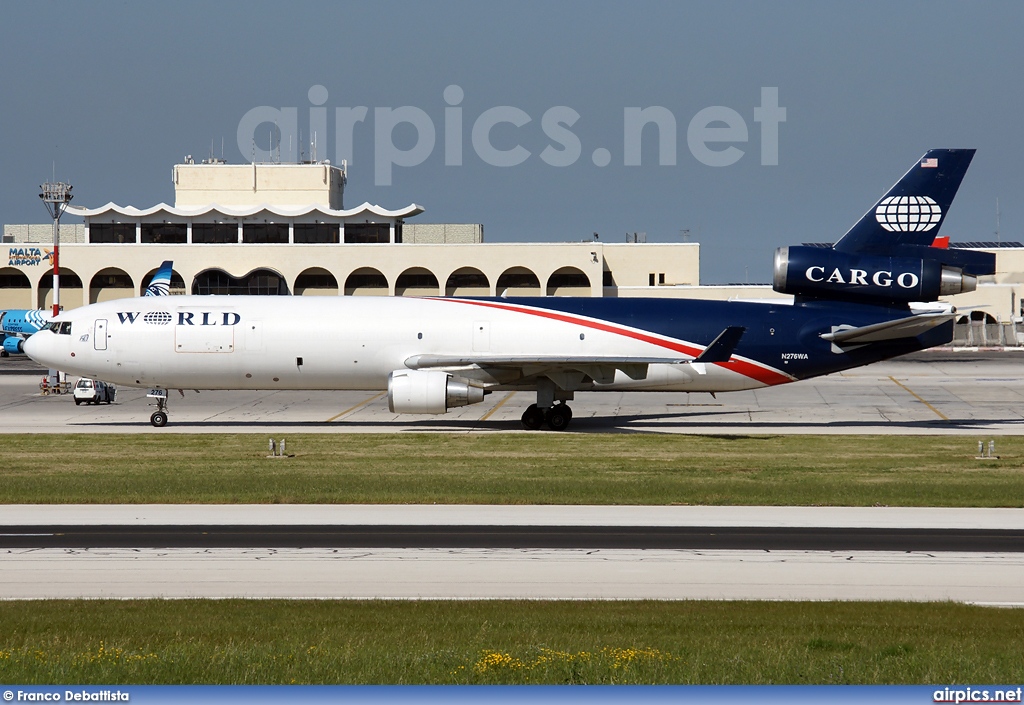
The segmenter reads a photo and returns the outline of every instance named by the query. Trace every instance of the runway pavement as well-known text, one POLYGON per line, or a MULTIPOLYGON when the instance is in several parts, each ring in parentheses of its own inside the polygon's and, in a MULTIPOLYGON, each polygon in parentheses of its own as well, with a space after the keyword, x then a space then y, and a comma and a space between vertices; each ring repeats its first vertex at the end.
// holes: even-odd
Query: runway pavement
POLYGON ((1019 551, 1024 509, 998 509, 715 507, 251 506, 44 506, 20 505, 5 508, 3 533, 26 534, 44 524, 91 527, 101 534, 119 522, 125 535, 136 535, 133 546, 78 546, 72 537, 59 548, 0 548, 0 599, 81 597, 92 598, 184 597, 450 599, 752 599, 789 600, 948 600, 1001 605, 1024 605, 1024 552, 1019 551), (254 538, 252 545, 151 547, 146 532, 173 526, 230 530, 238 524, 262 526, 378 528, 400 526, 409 537, 433 526, 461 527, 495 534, 494 527, 555 527, 661 527, 660 534, 684 527, 721 527, 718 533, 757 537, 757 527, 771 527, 760 549, 599 547, 586 548, 447 546, 431 537, 430 547, 363 546, 267 547, 254 538), (819 533, 825 536, 852 535, 897 538, 926 534, 942 527, 957 527, 955 531, 936 532, 968 541, 950 550, 877 550, 874 543, 828 550, 802 550, 774 540, 771 536, 819 533), (971 540, 995 533, 1013 542, 1009 551, 971 540))
POLYGON ((823 528, 759 527, 677 527, 453 526, 443 525, 429 526, 205 525, 193 526, 177 525, 154 527, 124 526, 35 525, 23 527, 0 526, 0 548, 128 548, 151 549, 176 548, 340 548, 553 549, 642 550, 659 549, 769 551, 887 551, 1024 553, 1024 532, 1011 530, 823 528))
MULTIPOLYGON (((1024 354, 1017 352, 930 351, 821 378, 766 389, 720 394, 716 399, 705 393, 580 393, 574 402, 571 432, 633 432, 743 434, 756 433, 1021 434, 1024 427, 1024 354)), ((320 433, 398 432, 419 431, 465 433, 524 432, 518 418, 534 399, 532 393, 493 393, 481 403, 436 416, 395 415, 388 411, 384 393, 322 391, 200 392, 171 393, 169 402, 170 424, 157 430, 147 422, 152 409, 142 389, 120 388, 115 404, 76 407, 69 396, 41 396, 37 385, 42 372, 15 358, 0 359, 0 377, 0 433, 82 432, 91 433, 202 433, 287 430, 320 433)))
POLYGON ((1022 554, 978 553, 766 551, 482 549, 126 549, 8 549, 0 557, 0 594, 5 599, 77 598, 262 598, 385 599, 664 599, 953 601, 1024 607, 1024 558, 1022 554))

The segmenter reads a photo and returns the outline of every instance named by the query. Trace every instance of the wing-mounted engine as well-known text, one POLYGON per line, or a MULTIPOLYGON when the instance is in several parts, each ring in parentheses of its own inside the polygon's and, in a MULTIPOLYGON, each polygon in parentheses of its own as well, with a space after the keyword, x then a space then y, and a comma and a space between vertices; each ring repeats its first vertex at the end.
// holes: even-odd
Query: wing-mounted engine
POLYGON ((2 345, 2 352, 9 354, 18 354, 23 352, 24 344, 24 339, 16 336, 11 336, 4 338, 2 345))
POLYGON ((778 248, 775 253, 773 289, 777 292, 809 297, 884 303, 927 302, 936 301, 939 297, 975 291, 978 277, 964 270, 973 268, 944 263, 944 259, 951 262, 961 259, 960 252, 933 248, 920 248, 934 251, 925 257, 881 256, 843 252, 829 248, 795 246, 778 248))
POLYGON ((439 370, 395 370, 388 375, 388 398, 389 410, 394 413, 427 414, 441 414, 452 408, 464 406, 481 402, 486 394, 485 389, 472 385, 468 379, 456 377, 449 373, 439 370))

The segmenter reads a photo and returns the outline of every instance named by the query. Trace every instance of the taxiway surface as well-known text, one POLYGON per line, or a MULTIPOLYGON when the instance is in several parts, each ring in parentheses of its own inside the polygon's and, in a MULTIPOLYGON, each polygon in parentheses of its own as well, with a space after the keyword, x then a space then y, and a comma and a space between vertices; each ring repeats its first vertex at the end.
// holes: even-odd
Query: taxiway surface
MULTIPOLYGON (((573 404, 572 432, 634 432, 744 434, 753 433, 1024 434, 1024 353, 964 351, 929 351, 820 378, 765 389, 719 394, 716 399, 705 393, 579 393, 573 404)), ((0 369, 23 374, 0 374, 0 433, 78 432, 91 433, 189 433, 301 431, 315 433, 403 432, 415 431, 473 433, 523 431, 518 417, 533 400, 533 394, 497 392, 483 402, 438 416, 397 415, 389 412, 384 393, 323 391, 186 391, 169 395, 170 425, 156 430, 147 421, 152 410, 142 389, 120 388, 114 405, 76 406, 69 396, 41 396, 38 387, 40 370, 11 358, 0 360, 0 369)))

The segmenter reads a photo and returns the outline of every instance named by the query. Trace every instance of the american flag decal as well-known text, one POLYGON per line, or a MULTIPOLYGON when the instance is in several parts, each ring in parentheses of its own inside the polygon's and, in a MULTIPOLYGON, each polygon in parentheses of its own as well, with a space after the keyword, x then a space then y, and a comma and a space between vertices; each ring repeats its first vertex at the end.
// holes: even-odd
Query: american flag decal
POLYGON ((921 161, 921 167, 926 168, 938 168, 938 158, 928 158, 921 161))

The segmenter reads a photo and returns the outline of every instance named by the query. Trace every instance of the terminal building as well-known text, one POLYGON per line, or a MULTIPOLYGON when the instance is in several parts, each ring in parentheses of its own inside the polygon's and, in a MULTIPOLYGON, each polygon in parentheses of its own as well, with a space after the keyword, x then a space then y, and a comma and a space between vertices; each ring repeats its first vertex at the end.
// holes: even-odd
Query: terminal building
MULTIPOLYGON (((325 162, 228 164, 216 158, 197 163, 189 157, 172 169, 175 203, 142 208, 111 203, 93 208, 70 205, 63 218, 80 217, 83 223, 61 223, 60 302, 65 309, 111 299, 140 295, 162 261, 173 260, 172 293, 294 295, 631 296, 764 299, 784 297, 767 286, 699 286, 700 246, 696 243, 657 244, 641 242, 485 243, 482 224, 433 224, 416 222, 425 209, 415 203, 394 210, 367 203, 346 210, 344 203, 347 169, 325 162)), ((8 261, 0 261, 0 309, 49 307, 52 303, 52 225, 4 225, 3 246, 8 261)), ((997 275, 983 278, 976 291, 950 298, 955 305, 974 309, 973 320, 990 324, 1018 324, 1024 311, 1024 247, 1018 243, 964 243, 968 246, 997 252, 997 275)))
MULTIPOLYGON (((611 244, 594 241, 568 243, 486 244, 481 224, 420 224, 410 221, 425 210, 416 203, 394 210, 366 203, 347 210, 343 205, 346 170, 326 163, 231 165, 215 160, 197 164, 187 160, 173 168, 175 202, 141 209, 112 203, 96 208, 69 206, 64 217, 81 216, 83 224, 61 224, 61 305, 67 308, 114 298, 139 295, 163 260, 173 260, 177 292, 197 294, 396 295, 552 295, 603 296, 616 289, 698 284, 699 245, 695 244, 657 245, 611 244)), ((0 268, 0 308, 48 307, 52 296, 52 225, 6 225, 3 232, 8 265, 0 268)))

